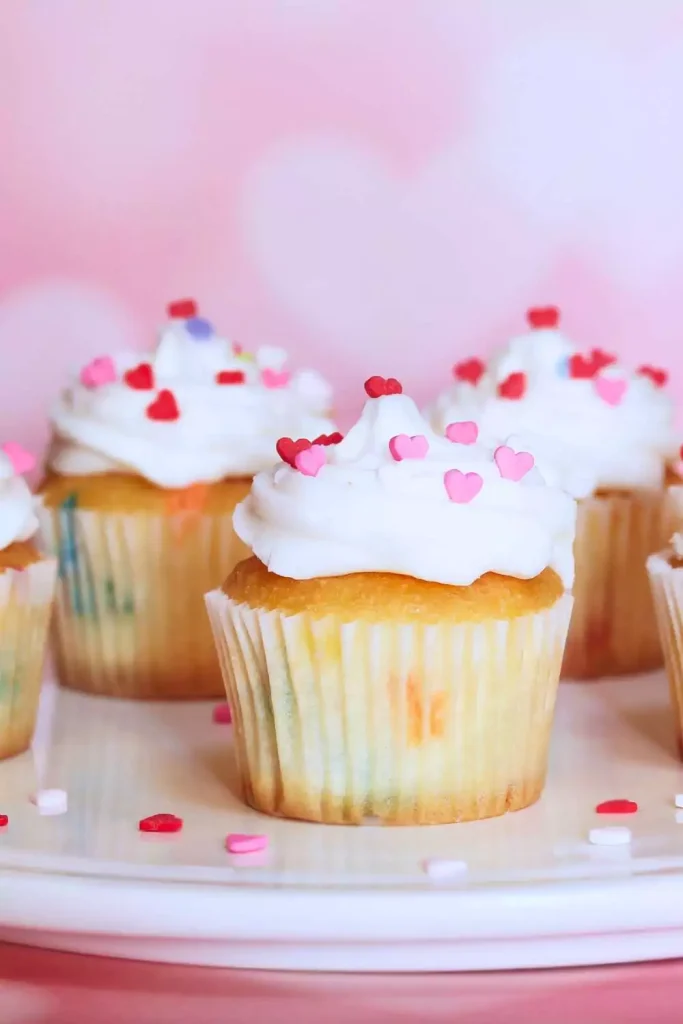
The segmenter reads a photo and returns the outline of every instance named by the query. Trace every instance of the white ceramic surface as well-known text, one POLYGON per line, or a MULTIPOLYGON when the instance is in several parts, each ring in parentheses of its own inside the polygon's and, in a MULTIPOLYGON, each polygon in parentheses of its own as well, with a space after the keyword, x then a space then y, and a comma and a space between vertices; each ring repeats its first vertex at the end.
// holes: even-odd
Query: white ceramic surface
POLYGON ((683 956, 683 826, 676 821, 674 796, 683 790, 683 768, 676 756, 664 677, 656 675, 604 683, 562 684, 549 781, 543 800, 531 809, 481 823, 404 829, 336 827, 269 819, 248 809, 240 801, 230 745, 231 727, 212 723, 211 706, 120 703, 62 692, 57 698, 51 729, 42 722, 35 754, 0 763, 0 812, 10 815, 10 825, 0 832, 0 939, 59 949, 168 962, 277 969, 396 971, 477 970, 621 962, 683 956), (271 842, 266 858, 231 858, 223 847, 227 832, 267 832, 271 842), (68 814, 41 818, 29 798, 39 784, 68 790, 68 814), (631 847, 592 848, 586 840, 591 826, 626 823, 634 834, 631 847), (144 836, 136 829, 139 818, 164 810, 184 817, 184 830, 175 836, 144 836), (431 857, 466 860, 470 870, 458 877, 435 882, 421 867, 431 857), (627 819, 596 816, 595 804, 618 796, 638 801, 641 810, 627 819))

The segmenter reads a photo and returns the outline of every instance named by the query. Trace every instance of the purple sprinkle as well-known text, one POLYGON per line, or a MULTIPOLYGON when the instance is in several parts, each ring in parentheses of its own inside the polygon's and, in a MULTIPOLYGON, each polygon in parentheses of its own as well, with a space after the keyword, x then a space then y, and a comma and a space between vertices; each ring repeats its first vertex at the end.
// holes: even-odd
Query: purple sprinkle
POLYGON ((195 340, 205 340, 209 338, 214 334, 214 330, 212 324, 204 318, 200 317, 193 317, 186 320, 185 325, 187 331, 195 340))

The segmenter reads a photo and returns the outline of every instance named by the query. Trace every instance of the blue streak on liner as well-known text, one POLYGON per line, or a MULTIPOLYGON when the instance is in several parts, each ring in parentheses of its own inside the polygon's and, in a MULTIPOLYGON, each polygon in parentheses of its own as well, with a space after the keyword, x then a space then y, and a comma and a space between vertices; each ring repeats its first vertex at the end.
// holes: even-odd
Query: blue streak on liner
POLYGON ((97 615, 94 588, 90 568, 86 561, 79 560, 75 513, 77 506, 77 495, 71 494, 61 503, 59 512, 60 532, 59 567, 60 577, 66 578, 72 610, 78 616, 97 615), (86 581, 84 589, 81 578, 81 568, 86 581))

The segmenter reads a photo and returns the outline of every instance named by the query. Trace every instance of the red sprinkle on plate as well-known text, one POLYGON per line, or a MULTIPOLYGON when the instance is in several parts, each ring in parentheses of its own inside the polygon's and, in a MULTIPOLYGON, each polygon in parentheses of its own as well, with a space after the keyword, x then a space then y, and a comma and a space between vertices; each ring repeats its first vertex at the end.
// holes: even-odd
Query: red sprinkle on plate
POLYGON ((183 819, 168 813, 159 813, 140 820, 138 825, 139 831, 143 832, 158 833, 175 833, 181 831, 183 824, 183 819))
POLYGON ((9 821, 9 819, 8 815, 4 814, 0 814, 0 828, 2 828, 8 825, 9 821))
POLYGON ((613 799, 598 804, 595 809, 596 813, 601 814, 632 814, 638 812, 638 803, 627 799, 613 799))
POLYGON ((213 722, 219 724, 231 724, 232 720, 231 710, 229 705, 227 702, 223 702, 216 705, 213 710, 213 722))

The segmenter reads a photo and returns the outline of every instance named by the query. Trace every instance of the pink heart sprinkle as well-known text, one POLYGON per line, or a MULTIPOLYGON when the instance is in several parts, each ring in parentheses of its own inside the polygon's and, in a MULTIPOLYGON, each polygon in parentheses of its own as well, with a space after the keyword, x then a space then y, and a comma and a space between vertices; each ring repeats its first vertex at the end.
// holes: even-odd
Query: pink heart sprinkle
POLYGON ((264 386, 269 389, 277 389, 286 387, 289 383, 291 374, 287 371, 277 371, 267 368, 261 372, 261 381, 264 386))
POLYGON ((1 446, 3 452, 10 460, 16 474, 19 475, 30 472, 36 466, 36 458, 19 444, 15 442, 7 442, 1 446))
POLYGON ((216 705, 213 710, 213 722, 219 724, 231 724, 232 720, 231 710, 229 704, 225 702, 216 705))
POLYGON ((226 848, 229 853, 242 854, 258 852, 266 849, 269 843, 268 836, 256 834, 228 834, 225 843, 226 848))
POLYGON ((621 402, 627 390, 627 381, 623 379, 617 379, 609 377, 598 377, 594 379, 594 387, 599 397, 608 404, 612 406, 618 406, 621 402))
POLYGON ((534 466, 534 458, 529 452, 516 452, 511 448, 507 446, 499 446, 494 453, 494 460, 499 470, 501 477, 505 479, 509 479, 516 482, 520 481, 534 466))
POLYGON ((478 437, 478 427, 476 423, 472 421, 463 421, 449 424, 446 428, 445 435, 447 439, 453 442, 468 445, 475 443, 478 437))
POLYGON ((115 381, 117 377, 115 366, 113 360, 108 356, 104 356, 95 358, 81 370, 80 377, 81 382, 86 388, 94 389, 115 381))
POLYGON ((482 489, 483 483, 482 477, 475 472, 463 473, 456 469, 451 469, 444 474, 444 485, 450 500, 457 503, 468 503, 474 499, 482 489))
POLYGON ((312 446, 297 453, 294 459, 294 467, 305 476, 315 477, 326 462, 326 448, 322 445, 312 445, 312 446))
POLYGON ((402 434, 391 438, 388 446, 391 454, 395 461, 399 462, 405 459, 424 459, 429 449, 429 444, 427 438, 423 435, 418 435, 410 436, 402 434))

